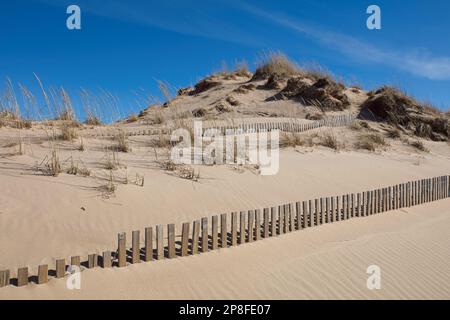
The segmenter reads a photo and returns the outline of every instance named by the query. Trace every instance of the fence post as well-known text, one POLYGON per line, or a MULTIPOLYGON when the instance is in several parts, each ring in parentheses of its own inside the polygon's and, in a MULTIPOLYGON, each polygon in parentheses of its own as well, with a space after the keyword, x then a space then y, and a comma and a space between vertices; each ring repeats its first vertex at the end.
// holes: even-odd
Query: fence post
POLYGON ((175 258, 175 225, 173 224, 169 224, 168 223, 167 228, 168 242, 167 240, 168 247, 168 258, 170 259, 175 258))
POLYGON ((302 214, 303 218, 302 225, 303 228, 308 228, 309 226, 309 217, 307 203, 306 201, 302 201, 302 214))
POLYGON ((104 251, 102 255, 102 267, 105 268, 110 268, 112 266, 112 262, 111 251, 104 251))
POLYGON ((319 199, 314 199, 314 224, 315 226, 319 226, 319 217, 320 219, 319 212, 319 199))
POLYGON ((301 202, 296 202, 296 213, 297 221, 296 230, 301 230, 303 228, 302 215, 301 206, 301 202))
POLYGON ((283 205, 284 217, 284 233, 289 233, 290 229, 290 213, 289 209, 290 209, 288 204, 284 204, 286 205, 283 205))
POLYGON ((260 240, 261 236, 261 213, 260 209, 256 209, 255 212, 255 239, 256 241, 260 240))
POLYGON ((132 232, 132 262, 133 264, 141 262, 140 261, 140 231, 138 230, 132 232))
POLYGON ((227 214, 221 214, 221 248, 227 248, 228 246, 228 240, 227 221, 227 214))
POLYGON ((46 264, 42 265, 39 265, 38 268, 38 275, 37 284, 43 284, 48 282, 48 265, 46 264))
POLYGON ((277 208, 275 207, 271 207, 271 231, 270 233, 272 237, 277 235, 277 208))
POLYGON ((8 270, 1 270, 0 273, 0 288, 7 286, 10 284, 10 271, 8 270))
POLYGON ((24 286, 28 284, 28 267, 23 267, 18 269, 17 282, 17 286, 20 287, 24 286))
POLYGON ((193 223, 192 242, 192 247, 191 252, 192 250, 192 255, 198 254, 199 241, 200 231, 200 225, 201 225, 199 220, 195 220, 193 223))
POLYGON ((318 219, 320 225, 325 223, 325 215, 326 215, 325 211, 324 198, 321 197, 320 200, 320 207, 318 219))
POLYGON ((340 207, 341 202, 341 198, 340 196, 336 196, 336 217, 335 221, 341 221, 341 205, 340 207))
POLYGON ((88 257, 88 267, 89 269, 94 268, 98 266, 98 258, 97 254, 89 254, 88 257))
POLYGON ((153 260, 153 231, 152 227, 146 227, 145 230, 145 241, 144 239, 145 245, 144 251, 145 251, 144 257, 144 261, 148 262, 152 260, 153 260))
POLYGON ((75 266, 80 267, 81 263, 81 261, 80 256, 72 256, 71 259, 71 266, 75 266))
POLYGON ((296 226, 295 228, 296 222, 295 224, 296 216, 295 204, 291 203, 287 206, 289 206, 290 226, 290 230, 291 232, 296 230, 296 226))
POLYGON ((246 213, 245 211, 241 211, 240 214, 240 227, 239 240, 239 244, 244 244, 246 241, 246 234, 245 217, 246 213))
POLYGON ((156 238, 157 260, 161 260, 164 259, 164 235, 163 226, 161 225, 157 225, 156 228, 156 238))
MULTIPOLYGON (((126 265, 126 233, 123 232, 118 234, 118 267, 125 267, 126 265)), ((71 264, 73 265, 72 261, 71 264)))
POLYGON ((255 222, 254 221, 255 215, 254 210, 249 210, 248 213, 248 242, 253 242, 254 238, 254 226, 255 222))
POLYGON ((314 217, 313 201, 311 200, 309 200, 308 203, 308 225, 309 227, 313 227, 315 222, 314 217))
POLYGON ((188 255, 189 241, 189 235, 190 223, 183 223, 182 226, 182 239, 181 252, 181 256, 183 257, 188 255))
POLYGON ((202 246, 202 252, 207 252, 208 250, 208 245, 209 241, 208 236, 208 217, 207 219, 206 217, 201 219, 202 235, 202 239, 201 244, 202 242, 201 248, 202 246))
POLYGON ((264 208, 263 211, 263 236, 264 238, 268 238, 269 236, 269 208, 264 208))
POLYGON ((66 269, 66 264, 65 259, 56 259, 56 278, 60 278, 64 277, 66 269))
POLYGON ((278 234, 280 235, 284 233, 283 231, 284 225, 284 207, 282 206, 278 206, 278 234))
POLYGON ((237 212, 232 212, 231 217, 231 246, 236 246, 237 244, 237 212))

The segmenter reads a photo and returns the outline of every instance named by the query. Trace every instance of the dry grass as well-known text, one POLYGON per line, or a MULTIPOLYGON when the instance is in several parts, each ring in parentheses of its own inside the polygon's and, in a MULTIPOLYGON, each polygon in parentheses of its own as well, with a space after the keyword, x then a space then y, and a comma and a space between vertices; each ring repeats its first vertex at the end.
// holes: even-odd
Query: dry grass
POLYGON ((330 130, 330 131, 326 133, 321 136, 321 139, 319 144, 325 147, 327 147, 335 150, 339 150, 340 146, 337 138, 333 131, 330 130))
POLYGON ((114 140, 117 141, 117 145, 115 147, 117 151, 126 153, 131 151, 131 148, 130 150, 128 139, 124 131, 120 130, 114 137, 114 140))
POLYGON ((105 158, 104 168, 108 170, 117 170, 120 165, 120 164, 117 153, 113 150, 111 151, 108 149, 106 149, 106 153, 105 158))
POLYGON ((102 123, 100 119, 96 116, 92 114, 88 114, 87 118, 86 119, 85 124, 95 126, 101 125, 102 123))
POLYGON ((271 76, 287 77, 303 73, 296 63, 290 60, 287 56, 280 52, 270 52, 261 54, 258 60, 257 64, 257 68, 254 75, 252 80, 256 80, 268 78, 271 76))
POLYGON ((134 113, 132 113, 127 120, 127 123, 131 123, 135 122, 139 120, 139 117, 134 113))
POLYGON ((45 175, 53 176, 55 177, 59 175, 62 171, 61 164, 60 162, 58 153, 56 149, 53 149, 51 155, 46 157, 42 160, 41 164, 38 165, 37 170, 41 172, 45 175))
POLYGON ((78 136, 76 129, 74 127, 66 125, 62 125, 60 131, 61 129, 61 133, 59 137, 61 139, 59 140, 70 141, 71 141, 77 138, 78 136))
POLYGON ((362 149, 374 152, 375 151, 380 147, 388 145, 384 138, 384 137, 379 134, 375 133, 371 133, 373 134, 368 134, 360 136, 360 140, 359 140, 354 144, 355 148, 360 149, 362 149))
POLYGON ((401 137, 401 133, 399 129, 395 128, 391 128, 389 129, 388 129, 386 134, 387 136, 388 137, 392 139, 400 139, 401 137))
POLYGON ((417 140, 415 141, 409 142, 409 145, 420 151, 425 152, 429 152, 429 151, 421 141, 417 140))
POLYGON ((296 133, 282 133, 280 137, 280 147, 282 148, 293 147, 302 146, 306 143, 305 142, 301 135, 296 133))

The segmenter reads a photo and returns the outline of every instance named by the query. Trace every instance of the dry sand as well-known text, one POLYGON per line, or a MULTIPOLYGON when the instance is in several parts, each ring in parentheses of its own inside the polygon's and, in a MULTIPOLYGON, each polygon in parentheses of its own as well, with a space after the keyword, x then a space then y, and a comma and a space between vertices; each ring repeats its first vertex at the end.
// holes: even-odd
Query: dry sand
POLYGON ((305 230, 245 245, 190 257, 139 264, 122 269, 93 269, 83 271, 81 277, 81 290, 67 290, 64 279, 54 280, 48 284, 39 286, 33 284, 24 288, 8 287, 0 290, 0 299, 222 299, 443 299, 450 299, 450 232, 450 199, 364 218, 358 218, 305 230), (381 290, 369 290, 366 286, 367 276, 366 270, 369 265, 378 265, 381 269, 381 290))

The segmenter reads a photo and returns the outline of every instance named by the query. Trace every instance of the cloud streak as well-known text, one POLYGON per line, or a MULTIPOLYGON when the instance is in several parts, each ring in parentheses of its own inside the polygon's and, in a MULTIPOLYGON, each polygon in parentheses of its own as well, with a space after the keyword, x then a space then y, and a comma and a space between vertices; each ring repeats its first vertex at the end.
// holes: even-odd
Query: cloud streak
POLYGON ((362 61, 366 61, 385 65, 408 72, 415 75, 433 80, 450 80, 450 57, 437 57, 427 53, 408 53, 391 50, 383 50, 371 44, 350 36, 340 33, 327 30, 299 22, 284 14, 268 12, 247 4, 240 4, 241 9, 261 18, 263 18, 282 26, 323 45, 332 48, 349 57, 362 61))

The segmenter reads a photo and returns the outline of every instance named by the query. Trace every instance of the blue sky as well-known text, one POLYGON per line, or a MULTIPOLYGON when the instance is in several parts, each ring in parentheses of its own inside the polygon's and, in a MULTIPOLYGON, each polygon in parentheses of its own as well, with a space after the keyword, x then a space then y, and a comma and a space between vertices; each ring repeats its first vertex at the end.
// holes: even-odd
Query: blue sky
POLYGON ((156 80, 165 80, 174 87, 190 86, 205 75, 217 70, 225 63, 232 67, 234 62, 245 59, 252 69, 260 51, 281 50, 300 64, 319 64, 337 77, 370 89, 386 84, 397 85, 422 100, 429 101, 444 110, 450 109, 450 18, 450 1, 360 0, 330 1, 306 0, 291 1, 239 0, 138 1, 98 0, 15 0, 1 3, 0 18, 0 78, 10 77, 14 83, 22 83, 34 89, 38 89, 33 73, 38 74, 46 86, 61 86, 76 95, 81 87, 94 91, 104 88, 118 95, 123 112, 139 111, 135 92, 147 92, 159 97, 156 80), (66 28, 66 7, 71 4, 78 4, 82 12, 82 30, 70 31, 66 28), (366 8, 373 3, 379 5, 382 13, 382 30, 371 31, 366 28, 366 8))

